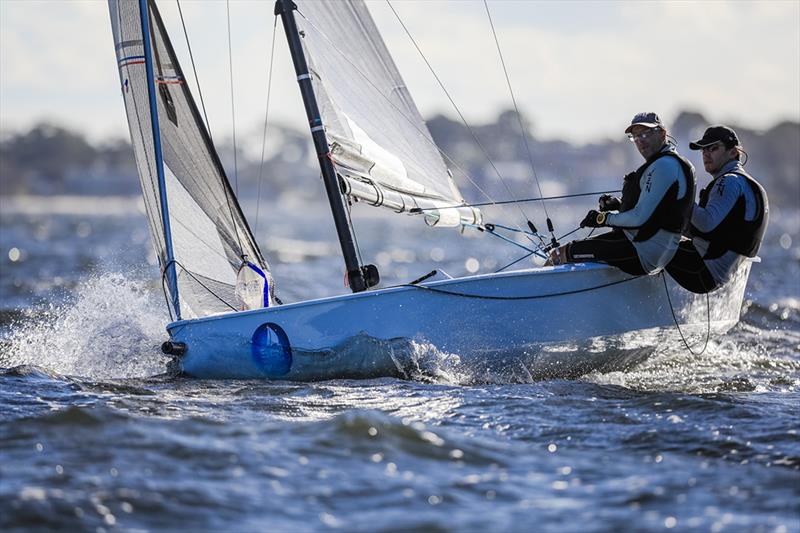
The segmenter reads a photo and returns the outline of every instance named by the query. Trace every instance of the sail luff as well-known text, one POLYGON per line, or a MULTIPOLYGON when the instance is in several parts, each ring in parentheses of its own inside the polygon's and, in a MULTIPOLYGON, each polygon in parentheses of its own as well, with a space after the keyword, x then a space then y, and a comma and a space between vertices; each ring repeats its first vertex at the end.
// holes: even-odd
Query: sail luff
POLYGON ((292 0, 276 0, 275 14, 281 16, 310 128, 324 182, 347 272, 350 287, 353 292, 360 292, 367 289, 371 284, 366 280, 357 256, 352 229, 345 210, 344 199, 330 156, 330 148, 312 84, 311 78, 293 13, 298 8, 292 0))
POLYGON ((166 264, 162 266, 166 273, 168 287, 171 299, 172 306, 175 311, 177 321, 181 319, 180 299, 178 291, 177 276, 173 247, 163 159, 161 144, 153 65, 153 59, 150 30, 148 0, 139 0, 139 7, 141 20, 144 55, 151 119, 151 123, 154 147, 156 170, 158 178, 160 206, 164 232, 166 259, 166 264))

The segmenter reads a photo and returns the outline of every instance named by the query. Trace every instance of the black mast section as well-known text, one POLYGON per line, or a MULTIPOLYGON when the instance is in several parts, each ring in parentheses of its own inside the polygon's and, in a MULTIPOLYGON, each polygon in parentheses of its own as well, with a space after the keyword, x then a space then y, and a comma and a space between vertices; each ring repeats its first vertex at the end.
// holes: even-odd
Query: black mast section
POLYGON ((349 223, 338 179, 329 154, 330 150, 312 85, 311 78, 303 50, 294 15, 297 5, 291 0, 276 0, 275 15, 280 15, 282 20, 311 131, 335 225, 342 251, 351 290, 355 292, 361 292, 379 282, 377 268, 372 265, 361 266, 358 260, 352 230, 349 223))

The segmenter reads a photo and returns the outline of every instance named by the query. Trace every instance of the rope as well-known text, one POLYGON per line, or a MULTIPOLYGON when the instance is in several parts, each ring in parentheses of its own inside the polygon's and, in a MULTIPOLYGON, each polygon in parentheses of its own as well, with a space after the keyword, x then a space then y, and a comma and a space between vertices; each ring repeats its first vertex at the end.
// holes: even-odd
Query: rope
POLYGON ((262 143, 261 158, 259 167, 258 178, 257 201, 256 211, 255 234, 258 235, 258 230, 260 214, 260 207, 262 180, 262 175, 264 164, 270 105, 274 59, 275 43, 277 23, 278 18, 275 14, 273 29, 272 42, 270 56, 270 60, 268 72, 268 80, 266 104, 264 125, 262 137, 262 143))
MULTIPOLYGON (((431 73, 450 102, 464 125, 467 129, 478 146, 510 196, 513 196, 513 193, 491 158, 483 144, 481 143, 472 127, 471 127, 439 77, 436 73, 428 60, 395 9, 392 5, 390 0, 386 0, 387 4, 394 14, 403 29, 424 61, 431 73)), ((520 206, 518 206, 520 213, 526 222, 530 219, 520 206)), ((481 205, 497 205, 493 201, 481 205)))
MULTIPOLYGON (((524 143, 532 171, 540 196, 544 197, 535 167, 533 156, 528 140, 528 136, 524 127, 507 69, 488 5, 487 0, 484 0, 484 4, 493 35, 496 45, 507 84, 519 124, 524 143)), ((556 240, 553 225, 548 212, 545 201, 542 198, 542 206, 544 210, 547 221, 547 226, 553 240, 553 244, 556 245, 556 240)))
POLYGON ((416 214, 417 213, 432 210, 438 210, 465 207, 481 207, 489 205, 503 205, 513 203, 533 202, 538 201, 564 199, 613 193, 621 192, 621 190, 607 190, 605 191, 600 191, 545 197, 537 197, 499 201, 480 203, 467 204, 427 208, 415 208, 409 211, 416 214))
POLYGON ((540 295, 528 296, 489 296, 455 292, 428 286, 407 284, 399 285, 399 287, 410 287, 446 295, 473 299, 496 300, 504 301, 525 300, 532 300, 584 293, 620 284, 639 278, 641 276, 636 276, 592 287, 568 291, 540 295))
POLYGON ((667 296, 674 323, 685 346, 689 353, 695 356, 701 355, 706 351, 710 337, 710 299, 707 291, 706 293, 707 313, 707 328, 705 342, 701 351, 697 353, 693 352, 681 330, 671 301, 667 284, 666 276, 663 270, 661 273, 664 284, 665 291, 667 296))
POLYGON ((230 20, 230 0, 226 0, 227 27, 229 66, 231 97, 231 109, 232 119, 233 139, 234 161, 234 168, 235 190, 237 199, 239 195, 238 184, 238 161, 236 135, 235 108, 235 100, 233 74, 232 51, 231 37, 230 20))
POLYGON ((542 247, 534 249, 529 248, 505 236, 495 232, 495 228, 499 227, 508 231, 519 232, 529 234, 523 230, 519 230, 512 228, 490 224, 491 228, 486 227, 485 231, 490 234, 508 243, 523 249, 531 254, 535 254, 542 258, 546 257, 542 252, 541 254, 542 247))

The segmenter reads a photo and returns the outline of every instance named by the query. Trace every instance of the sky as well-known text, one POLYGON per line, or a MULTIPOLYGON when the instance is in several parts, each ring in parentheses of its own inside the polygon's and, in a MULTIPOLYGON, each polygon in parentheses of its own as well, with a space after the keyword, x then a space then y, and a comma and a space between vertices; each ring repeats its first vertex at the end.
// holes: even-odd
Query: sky
MULTIPOLYGON (((800 121, 800 0, 743 1, 578 1, 488 0, 488 4, 516 99, 538 137, 587 142, 600 138, 619 137, 634 113, 645 110, 658 111, 667 124, 682 110, 700 111, 710 122, 727 122, 764 130, 783 120, 800 121)), ((48 121, 83 131, 94 141, 128 136, 112 41, 107 3, 103 0, 0 0, 0 131, 27 129, 37 122, 48 121)), ((180 0, 214 137, 231 137, 234 122, 239 139, 258 138, 264 123, 270 50, 274 27, 273 2, 248 0, 180 0), (230 49, 228 45, 227 9, 230 13, 230 49)), ((391 0, 394 7, 469 123, 478 124, 492 119, 513 105, 482 0, 391 0)), ((366 1, 424 117, 440 113, 455 117, 455 111, 384 0, 366 1)), ((269 120, 304 128, 304 116, 282 29, 278 27, 269 120)), ((159 0, 158 4, 187 76, 191 69, 175 0, 159 0)))

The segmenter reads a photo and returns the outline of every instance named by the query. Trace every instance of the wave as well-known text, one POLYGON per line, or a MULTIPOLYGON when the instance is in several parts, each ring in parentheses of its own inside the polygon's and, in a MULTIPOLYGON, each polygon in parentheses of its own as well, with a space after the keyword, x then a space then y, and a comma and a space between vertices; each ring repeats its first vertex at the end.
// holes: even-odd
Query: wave
POLYGON ((371 462, 379 463, 390 458, 397 458, 455 461, 465 464, 485 466, 493 465, 502 466, 508 463, 504 447, 495 442, 490 443, 473 437, 467 438, 459 433, 431 427, 415 419, 390 416, 378 410, 353 410, 335 415, 330 419, 292 428, 290 432, 298 432, 312 438, 317 455, 339 454, 344 448, 354 455, 365 453, 371 462))
POLYGON ((698 353, 703 343, 696 344, 694 354, 678 344, 653 356, 626 372, 590 373, 583 378, 599 384, 611 384, 644 391, 676 391, 697 394, 735 392, 764 392, 768 391, 791 392, 800 391, 800 360, 797 356, 796 346, 800 346, 800 332, 762 329, 742 321, 731 332, 717 339, 711 339, 704 352, 698 353))

